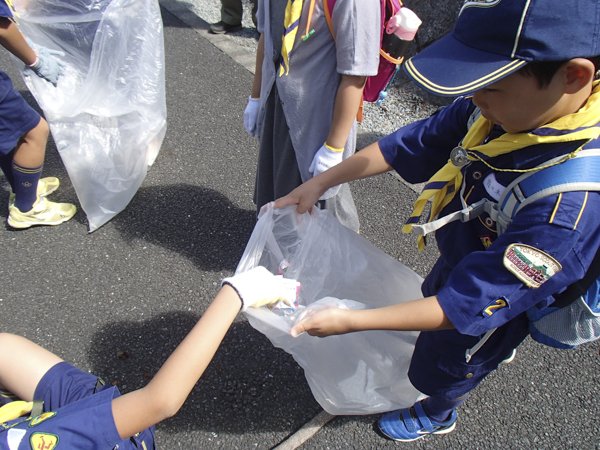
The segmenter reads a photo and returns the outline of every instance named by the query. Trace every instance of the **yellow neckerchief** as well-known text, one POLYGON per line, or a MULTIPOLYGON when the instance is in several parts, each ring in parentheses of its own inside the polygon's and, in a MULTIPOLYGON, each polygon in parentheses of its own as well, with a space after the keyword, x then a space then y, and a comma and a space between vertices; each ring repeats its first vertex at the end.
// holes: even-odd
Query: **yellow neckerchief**
POLYGON ((4 405, 5 406, 0 407, 0 422, 7 422, 18 418, 30 413, 33 407, 34 402, 27 402, 18 400, 20 401, 13 401, 4 405))
MULTIPOLYGON (((464 138, 461 145, 467 152, 469 161, 481 161, 522 149, 534 145, 582 140, 587 139, 586 143, 600 136, 600 81, 594 81, 592 93, 583 107, 575 113, 564 116, 555 121, 530 132, 516 133, 506 133, 486 143, 481 144, 489 134, 493 127, 493 122, 481 117, 475 121, 464 138)), ((414 211, 402 229, 403 233, 411 233, 413 224, 418 223, 428 199, 432 198, 432 203, 429 221, 433 220, 442 209, 451 201, 462 184, 463 176, 460 167, 455 166, 449 159, 445 166, 430 178, 414 205, 414 211)), ((423 236, 418 236, 418 243, 419 251, 423 250, 425 244, 423 236)), ((564 159, 566 160, 582 147, 585 143, 564 159)))
POLYGON ((282 40, 281 60, 279 70, 279 76, 288 75, 289 73, 289 55, 293 47, 298 28, 303 6, 303 0, 288 0, 285 12, 284 27, 284 32, 282 40))

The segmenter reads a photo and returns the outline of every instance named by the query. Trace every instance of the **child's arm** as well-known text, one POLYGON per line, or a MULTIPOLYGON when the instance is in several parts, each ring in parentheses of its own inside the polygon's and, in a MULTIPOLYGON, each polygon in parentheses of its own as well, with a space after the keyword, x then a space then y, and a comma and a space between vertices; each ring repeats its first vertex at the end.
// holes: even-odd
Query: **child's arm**
POLYGON ((0 44, 23 62, 26 66, 26 70, 31 70, 37 75, 56 85, 58 79, 64 71, 66 63, 56 58, 57 55, 64 56, 63 52, 52 50, 46 48, 32 43, 25 38, 15 24, 9 19, 4 17, 0 17, 0 44))
POLYGON ((212 359, 226 333, 241 307, 270 303, 294 301, 298 292, 298 285, 294 280, 277 277, 268 272, 265 268, 259 266, 246 272, 223 280, 223 287, 196 325, 168 359, 146 387, 119 397, 112 401, 113 417, 120 436, 125 439, 173 415, 178 411, 212 359))
POLYGON ((255 73, 251 90, 251 94, 244 112, 244 125, 247 132, 251 136, 255 136, 257 133, 257 120, 259 111, 261 86, 262 80, 262 67, 264 56, 264 35, 261 34, 258 42, 256 58, 255 73))
POLYGON ((326 171, 312 178, 294 190, 286 196, 276 200, 274 204, 274 208, 280 208, 285 206, 294 204, 298 205, 298 213, 302 214, 311 208, 323 194, 326 190, 336 185, 372 176, 390 171, 393 168, 388 164, 380 150, 378 143, 374 143, 326 171))
POLYGON ((367 310, 352 310, 332 308, 320 311, 296 324, 291 330, 291 335, 295 337, 305 331, 310 335, 322 337, 359 331, 372 330, 421 331, 452 329, 454 327, 443 311, 436 297, 432 296, 386 307, 367 310))
POLYGON ((28 66, 34 63, 37 57, 34 51, 27 43, 24 37, 17 27, 12 21, 5 17, 0 17, 0 44, 7 50, 18 58, 25 64, 28 66))
POLYGON ((252 86, 251 93, 251 97, 256 99, 260 97, 261 84, 262 80, 262 69, 264 57, 264 36, 265 35, 261 34, 258 42, 256 54, 255 73, 252 86))
POLYGON ((357 114, 362 96, 362 94, 367 78, 363 76, 342 75, 342 79, 337 92, 335 102, 332 122, 326 142, 330 147, 337 148, 344 148, 349 134, 357 114))
MULTIPOLYGON (((332 121, 326 141, 316 152, 309 168, 314 177, 334 166, 338 165, 342 162, 344 148, 359 108, 363 90, 367 78, 363 76, 342 75, 342 79, 338 88, 335 101, 332 121)), ((333 189, 322 198, 328 198, 336 194, 333 189)))
POLYGON ((241 306, 240 298, 231 286, 225 285, 192 330, 172 354, 146 387, 117 398, 112 401, 112 409, 115 423, 120 436, 125 439, 175 414, 179 409, 210 362, 241 306))

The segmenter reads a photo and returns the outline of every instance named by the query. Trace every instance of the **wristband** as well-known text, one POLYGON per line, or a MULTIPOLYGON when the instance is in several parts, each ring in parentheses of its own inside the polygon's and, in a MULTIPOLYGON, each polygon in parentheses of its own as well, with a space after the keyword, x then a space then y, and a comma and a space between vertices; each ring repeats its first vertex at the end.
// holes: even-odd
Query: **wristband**
POLYGON ((39 61, 39 56, 38 52, 34 49, 32 49, 34 52, 36 57, 33 63, 31 64, 26 65, 31 68, 35 66, 39 61))
POLYGON ((334 152, 336 152, 338 153, 343 151, 344 150, 343 146, 342 148, 335 148, 328 145, 327 142, 324 144, 326 148, 334 152))

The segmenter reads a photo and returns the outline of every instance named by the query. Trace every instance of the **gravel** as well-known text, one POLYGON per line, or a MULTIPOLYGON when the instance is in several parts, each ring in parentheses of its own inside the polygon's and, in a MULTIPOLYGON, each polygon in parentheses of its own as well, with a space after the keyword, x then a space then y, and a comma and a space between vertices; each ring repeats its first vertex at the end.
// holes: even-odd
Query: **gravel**
MULTIPOLYGON (((363 121, 359 128, 359 149, 383 136, 391 133, 404 125, 429 116, 440 106, 448 103, 448 101, 430 96, 419 89, 400 71, 399 71, 392 85, 388 90, 388 96, 381 106, 365 102, 363 121)), ((252 3, 248 0, 243 0, 244 12, 242 21, 243 29, 236 32, 225 35, 250 53, 255 53, 259 35, 251 19, 251 11, 252 3)), ((220 22, 220 12, 221 4, 220 0, 185 0, 180 2, 209 24, 220 22)))

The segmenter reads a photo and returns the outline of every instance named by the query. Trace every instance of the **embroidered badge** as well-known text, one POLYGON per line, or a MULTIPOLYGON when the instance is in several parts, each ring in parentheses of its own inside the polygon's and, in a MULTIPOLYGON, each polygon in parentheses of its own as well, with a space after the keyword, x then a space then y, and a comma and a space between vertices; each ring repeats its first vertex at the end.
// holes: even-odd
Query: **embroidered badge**
POLYGON ((55 449, 59 441, 59 437, 54 434, 35 432, 30 437, 30 448, 33 450, 51 450, 55 449))
POLYGON ((483 315, 484 317, 488 317, 492 315, 499 310, 510 306, 507 299, 504 297, 497 299, 490 303, 485 307, 483 311, 483 315))
POLYGON ((33 427, 55 416, 57 412, 46 412, 32 419, 30 424, 27 426, 32 427, 33 427))
POLYGON ((491 236, 489 235, 479 235, 479 237, 483 245, 486 249, 491 246, 492 242, 491 236))
POLYGON ((563 269, 561 264, 556 260, 544 252, 533 247, 523 244, 511 244, 505 252, 503 262, 505 267, 527 286, 536 289, 539 287, 556 273, 563 269))

